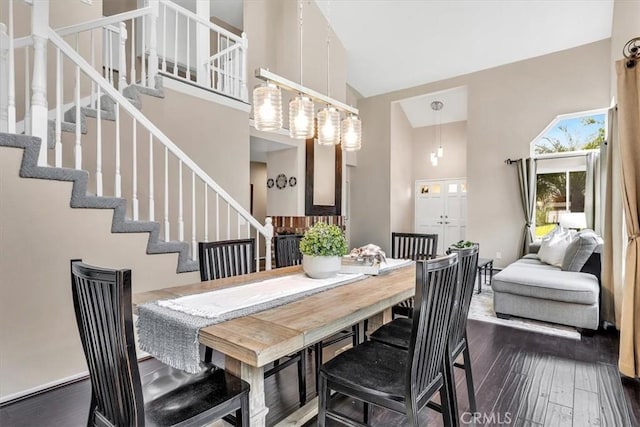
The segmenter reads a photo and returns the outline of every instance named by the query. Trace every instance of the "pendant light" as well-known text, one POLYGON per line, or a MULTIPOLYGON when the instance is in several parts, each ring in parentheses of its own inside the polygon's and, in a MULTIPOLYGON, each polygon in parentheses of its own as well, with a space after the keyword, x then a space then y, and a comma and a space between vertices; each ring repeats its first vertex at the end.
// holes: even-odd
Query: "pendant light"
MULTIPOLYGON (((440 101, 433 101, 431 104, 431 108, 436 111, 437 125, 436 130, 438 138, 438 142, 439 144, 436 153, 437 157, 442 158, 444 154, 444 151, 441 140, 441 131, 442 133, 441 125, 441 121, 440 112, 442 109, 444 104, 440 101)), ((437 165, 437 163, 433 166, 437 165)))
POLYGON ((360 150, 361 146, 361 122, 359 118, 354 115, 350 115, 342 121, 341 128, 341 132, 342 146, 343 150, 348 151, 355 151, 360 150))
POLYGON ((279 87, 269 82, 265 83, 256 87, 253 92, 254 120, 254 125, 257 130, 264 131, 275 131, 280 129, 283 123, 282 110, 282 98, 281 91, 279 87))
MULTIPOLYGON (((289 127, 290 137, 294 139, 309 139, 314 137, 314 105, 312 100, 302 94, 300 94, 289 102, 289 127)), ((302 45, 303 41, 303 0, 299 0, 299 49, 300 71, 300 85, 303 85, 302 55, 303 49, 302 45)))
MULTIPOLYGON (((318 143, 321 145, 338 145, 340 142, 340 114, 336 108, 335 108, 328 105, 320 111, 317 116, 318 136, 318 143)), ((326 43, 327 65, 327 69, 326 73, 327 77, 327 96, 330 97, 330 37, 331 33, 330 20, 330 0, 327 3, 327 34, 326 43)))

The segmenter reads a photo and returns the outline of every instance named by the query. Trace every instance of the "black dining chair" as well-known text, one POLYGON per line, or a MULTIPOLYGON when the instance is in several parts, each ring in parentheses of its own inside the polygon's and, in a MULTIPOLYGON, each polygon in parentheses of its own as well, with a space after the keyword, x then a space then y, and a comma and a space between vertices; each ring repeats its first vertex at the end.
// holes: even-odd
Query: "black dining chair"
MULTIPOLYGON (((438 234, 432 234, 400 233, 392 232, 392 252, 391 257, 396 259, 426 260, 435 258, 437 253, 438 239, 438 234)), ((392 308, 392 318, 399 316, 411 317, 413 310, 413 299, 411 298, 400 303, 392 308)))
POLYGON ((298 265, 302 265, 302 254, 299 249, 300 245, 300 241, 304 235, 298 234, 284 234, 282 235, 276 235, 274 238, 275 266, 279 268, 298 265))
POLYGON ((192 375, 165 365, 140 378, 137 362, 133 329, 131 294, 131 270, 115 270, 93 267, 76 260, 71 260, 71 284, 76 320, 89 371, 91 386, 91 400, 87 426, 139 427, 143 426, 206 425, 235 411, 236 426, 249 426, 249 385, 237 377, 211 364, 206 364, 202 372, 192 375))
MULTIPOLYGON (((478 244, 465 249, 450 249, 449 252, 459 254, 459 292, 454 308, 452 326, 445 370, 450 377, 449 382, 455 385, 455 379, 453 367, 462 368, 465 372, 470 412, 476 412, 476 403, 472 372, 471 362, 466 331, 468 314, 475 283, 479 249, 478 244), (463 353, 463 364, 454 362, 463 353)), ((407 318, 398 318, 382 326, 370 335, 370 339, 403 349, 408 348, 410 343, 412 320, 407 318)), ((453 387, 451 398, 455 424, 458 420, 457 401, 453 387)))
MULTIPOLYGON (((302 255, 299 248, 303 235, 275 235, 275 264, 277 268, 299 265, 302 263, 302 255)), ((353 347, 359 344, 360 326, 357 324, 352 326, 351 331, 346 330, 317 343, 313 346, 316 371, 316 389, 317 387, 317 380, 320 367, 323 361, 323 348, 330 346, 343 340, 351 338, 353 347)))
MULTIPOLYGON (((255 250, 255 239, 240 239, 212 242, 199 242, 199 261, 201 280, 205 281, 219 279, 252 273, 256 271, 255 250)), ((306 362, 304 351, 300 351, 292 355, 275 361, 272 367, 265 371, 264 375, 266 379, 297 362, 298 368, 299 400, 301 407, 306 403, 306 362)), ((213 356, 213 350, 207 346, 204 357, 205 361, 211 361, 213 356)))
POLYGON ((449 390, 452 386, 444 373, 444 363, 452 320, 452 311, 457 291, 458 261, 457 253, 433 260, 416 262, 416 278, 415 303, 408 349, 401 349, 376 341, 368 341, 352 349, 345 351, 323 365, 320 374, 318 425, 324 427, 328 418, 347 425, 362 426, 360 422, 335 411, 329 406, 332 390, 365 402, 364 424, 370 419, 370 403, 408 416, 409 425, 419 426, 418 411, 426 405, 442 412, 445 426, 451 425, 452 421, 449 390), (429 401, 439 391, 441 404, 429 401))

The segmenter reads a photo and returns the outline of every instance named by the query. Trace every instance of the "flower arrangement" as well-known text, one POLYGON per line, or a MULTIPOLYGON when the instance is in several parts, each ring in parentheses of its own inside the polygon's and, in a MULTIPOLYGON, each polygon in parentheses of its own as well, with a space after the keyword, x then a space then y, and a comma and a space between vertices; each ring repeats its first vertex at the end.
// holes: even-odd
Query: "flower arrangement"
POLYGON ((306 231, 300 242, 300 250, 303 255, 312 256, 344 256, 347 252, 347 242, 341 229, 335 225, 330 225, 323 222, 318 222, 306 231))

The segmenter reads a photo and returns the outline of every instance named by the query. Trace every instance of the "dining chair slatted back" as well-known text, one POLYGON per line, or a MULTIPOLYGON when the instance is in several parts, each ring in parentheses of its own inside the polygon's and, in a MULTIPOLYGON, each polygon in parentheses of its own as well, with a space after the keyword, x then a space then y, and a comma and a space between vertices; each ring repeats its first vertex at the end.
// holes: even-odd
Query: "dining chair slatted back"
POLYGON ((276 268, 286 267, 290 266, 299 265, 302 263, 302 255, 300 251, 300 241, 304 235, 277 235, 275 238, 275 264, 276 268))
POLYGON ((475 283, 476 279, 479 251, 477 244, 470 248, 460 249, 450 249, 450 253, 457 253, 459 257, 459 264, 460 296, 458 299, 458 303, 454 309, 454 323, 452 327, 451 340, 451 351, 455 358, 459 352, 458 347, 461 346, 466 338, 466 332, 467 320, 475 283))
POLYGON ((443 362, 449 339, 449 334, 453 317, 452 312, 458 289, 458 254, 452 254, 445 257, 428 261, 418 261, 416 268, 416 288, 412 330, 408 349, 411 360, 411 367, 407 372, 407 389, 408 402, 415 401, 426 394, 439 382, 443 381, 443 362))
POLYGON ((188 426, 208 424, 224 417, 235 411, 235 425, 249 427, 249 385, 237 377, 211 364, 203 364, 203 370, 196 374, 190 374, 163 364, 151 373, 141 378, 138 367, 132 317, 131 271, 106 269, 87 265, 78 260, 71 260, 71 287, 77 324, 90 375, 92 393, 87 426, 141 427, 145 426, 174 425, 188 426))
MULTIPOLYGON (((392 232, 392 258, 400 259, 423 260, 433 259, 437 256, 438 234, 428 234, 400 233, 392 232)), ((413 312, 413 297, 398 304, 392 308, 392 317, 394 318, 398 315, 411 317, 413 312)))
POLYGON ((392 258, 419 260, 431 259, 436 257, 438 240, 438 234, 398 233, 394 232, 392 235, 392 258))
POLYGON ((255 239, 244 239, 209 242, 199 242, 199 261, 201 280, 204 281, 213 280, 252 273, 256 271, 255 248, 255 239))
MULTIPOLYGON (((219 279, 252 273, 256 271, 255 256, 255 239, 240 239, 215 242, 199 242, 199 260, 201 280, 205 281, 219 279)), ((265 370, 264 377, 270 377, 293 364, 297 364, 298 370, 299 400, 302 407, 306 402, 306 361, 303 350, 291 355, 277 360, 272 368, 265 370)), ((213 350, 209 347, 205 347, 204 360, 210 362, 213 356, 213 350)))
POLYGON ((144 403, 140 378, 137 363, 132 323, 131 294, 131 270, 111 270, 95 268, 79 262, 71 262, 72 292, 76 318, 82 345, 86 358, 91 380, 92 392, 90 415, 90 420, 97 418, 105 420, 115 426, 135 426, 144 425, 144 403))

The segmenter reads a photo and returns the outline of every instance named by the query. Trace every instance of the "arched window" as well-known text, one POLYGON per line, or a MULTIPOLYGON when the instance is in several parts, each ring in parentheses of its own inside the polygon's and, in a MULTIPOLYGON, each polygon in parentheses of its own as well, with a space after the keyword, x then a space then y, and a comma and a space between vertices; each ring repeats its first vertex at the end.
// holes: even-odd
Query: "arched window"
POLYGON ((536 212, 535 223, 536 237, 542 237, 552 230, 559 221, 560 216, 567 213, 578 214, 585 212, 585 196, 587 169, 586 157, 588 153, 599 150, 600 145, 605 141, 605 124, 606 118, 604 110, 558 116, 531 144, 532 157, 536 159, 536 212))

